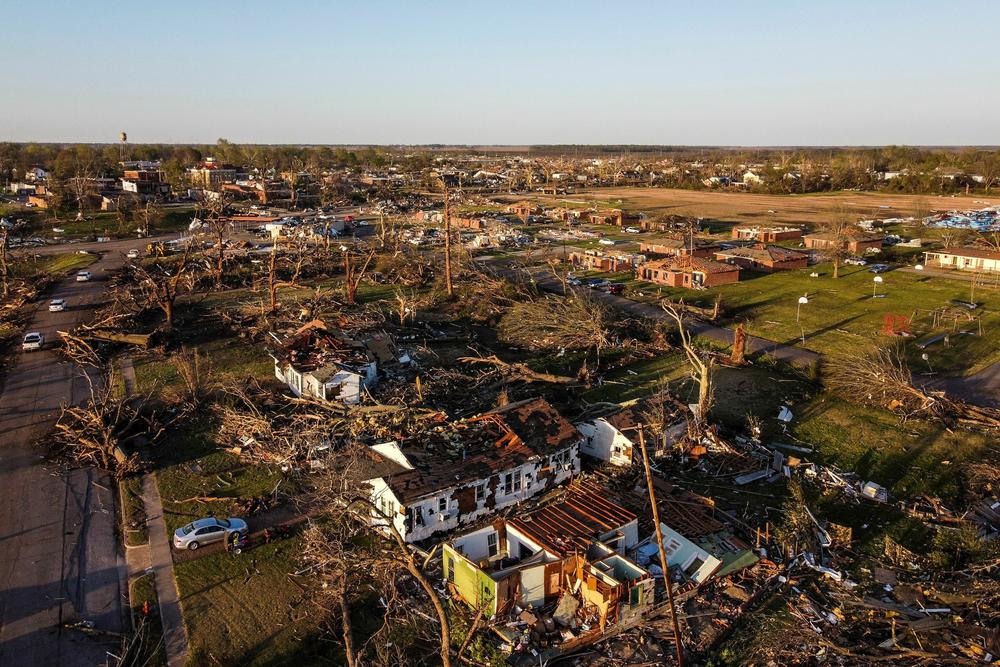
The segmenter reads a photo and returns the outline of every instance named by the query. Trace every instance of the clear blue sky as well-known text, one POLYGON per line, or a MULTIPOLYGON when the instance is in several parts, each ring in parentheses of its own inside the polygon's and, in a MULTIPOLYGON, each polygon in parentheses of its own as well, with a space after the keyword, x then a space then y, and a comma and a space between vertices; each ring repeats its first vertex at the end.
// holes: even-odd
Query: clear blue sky
POLYGON ((819 144, 1000 144, 1000 2, 898 0, 758 2, 572 2, 294 1, 109 2, 0 0, 4 29, 0 45, 0 140, 114 141, 123 128, 134 142, 212 142, 221 136, 242 143, 608 143, 768 145, 819 144))

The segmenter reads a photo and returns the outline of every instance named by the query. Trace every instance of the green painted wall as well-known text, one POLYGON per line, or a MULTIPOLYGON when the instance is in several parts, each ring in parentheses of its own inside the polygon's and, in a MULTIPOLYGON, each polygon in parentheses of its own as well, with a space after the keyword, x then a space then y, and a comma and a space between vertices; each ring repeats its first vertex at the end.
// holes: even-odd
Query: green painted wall
POLYGON ((491 616, 496 613, 496 591, 497 583, 488 575, 447 545, 443 546, 443 570, 445 579, 454 585, 460 595, 473 609, 487 602, 486 616, 491 616))

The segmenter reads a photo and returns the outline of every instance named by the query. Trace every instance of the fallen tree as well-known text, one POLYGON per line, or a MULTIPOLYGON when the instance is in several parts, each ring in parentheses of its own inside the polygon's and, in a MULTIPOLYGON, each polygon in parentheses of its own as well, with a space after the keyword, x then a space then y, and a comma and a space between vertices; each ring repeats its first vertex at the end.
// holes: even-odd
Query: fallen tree
POLYGON ((969 405, 949 397, 944 392, 931 390, 917 385, 905 360, 902 346, 896 344, 875 348, 866 353, 837 358, 830 363, 826 378, 826 387, 839 396, 864 404, 887 409, 899 415, 903 422, 913 418, 931 419, 950 426, 958 424, 978 428, 1000 428, 1000 411, 969 405))

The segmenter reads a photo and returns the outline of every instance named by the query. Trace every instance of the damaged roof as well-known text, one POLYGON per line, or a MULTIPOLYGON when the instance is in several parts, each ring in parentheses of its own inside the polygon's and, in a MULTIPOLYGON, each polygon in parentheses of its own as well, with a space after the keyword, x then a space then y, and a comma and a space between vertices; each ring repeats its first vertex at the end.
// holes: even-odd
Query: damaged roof
POLYGON ((561 500, 533 511, 522 517, 508 520, 508 524, 516 528, 553 553, 564 555, 578 549, 586 549, 593 540, 603 535, 620 529, 637 519, 636 515, 606 498, 607 491, 596 486, 579 483, 569 487, 561 500))
POLYGON ((401 441, 401 449, 414 468, 383 477, 400 502, 405 503, 450 488, 488 479, 497 473, 514 468, 532 459, 544 457, 569 448, 580 440, 580 433, 544 399, 536 398, 512 404, 470 419, 441 425, 401 441))
POLYGON ((732 257, 739 257, 748 258, 762 263, 793 261, 807 258, 809 254, 775 245, 756 244, 752 246, 734 248, 718 251, 714 254, 717 258, 732 257))

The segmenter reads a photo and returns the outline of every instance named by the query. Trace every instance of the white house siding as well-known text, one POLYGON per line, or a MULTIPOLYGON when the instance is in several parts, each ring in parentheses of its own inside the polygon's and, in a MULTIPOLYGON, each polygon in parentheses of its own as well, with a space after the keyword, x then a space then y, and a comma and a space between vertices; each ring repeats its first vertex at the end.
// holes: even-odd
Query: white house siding
MULTIPOLYGON (((499 510, 536 495, 549 488, 567 481, 580 472, 579 449, 577 444, 547 458, 536 457, 515 468, 499 472, 486 479, 469 482, 435 491, 410 502, 406 507, 407 513, 420 512, 423 525, 413 525, 408 529, 404 526, 400 533, 407 542, 417 542, 470 523, 492 514, 499 510), (459 513, 456 491, 485 483, 485 493, 483 498, 477 501, 475 510, 459 513), (520 489, 516 490, 513 483, 507 493, 504 488, 507 473, 521 478, 520 489), (552 478, 540 481, 539 477, 542 468, 553 467, 552 478), (442 498, 447 500, 445 512, 439 511, 439 503, 442 498), (566 459, 562 464, 552 464, 555 458, 566 459)), ((384 480, 379 480, 380 486, 384 486, 384 480)))
POLYGON ((602 461, 606 461, 618 466, 631 466, 633 442, 602 418, 589 422, 584 422, 576 425, 584 437, 580 448, 581 452, 602 461))

